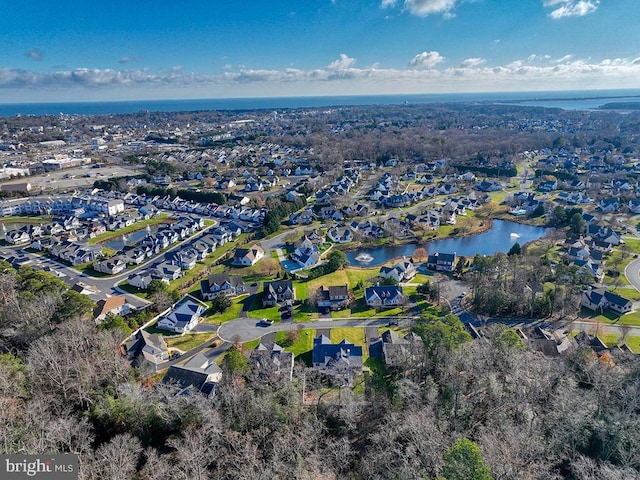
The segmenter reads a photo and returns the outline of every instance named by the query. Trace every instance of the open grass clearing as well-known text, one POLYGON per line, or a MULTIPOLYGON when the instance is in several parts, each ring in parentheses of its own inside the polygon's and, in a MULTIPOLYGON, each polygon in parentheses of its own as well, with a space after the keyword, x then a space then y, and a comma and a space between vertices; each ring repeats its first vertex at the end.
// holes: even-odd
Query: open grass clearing
POLYGON ((276 332, 275 342, 279 345, 283 346, 286 350, 291 352, 296 356, 309 352, 313 349, 313 341, 316 336, 316 329, 304 329, 298 332, 297 330, 292 336, 289 332, 283 331, 276 332))
POLYGON ((171 338, 166 338, 165 341, 169 348, 173 348, 186 352, 201 345, 216 336, 216 334, 208 333, 202 333, 200 334, 187 334, 179 337, 171 338))
POLYGON ((209 315, 204 318, 204 323, 211 324, 215 324, 220 325, 228 321, 239 317, 243 307, 245 300, 249 298, 246 294, 245 296, 233 298, 231 306, 223 313, 217 313, 209 315))

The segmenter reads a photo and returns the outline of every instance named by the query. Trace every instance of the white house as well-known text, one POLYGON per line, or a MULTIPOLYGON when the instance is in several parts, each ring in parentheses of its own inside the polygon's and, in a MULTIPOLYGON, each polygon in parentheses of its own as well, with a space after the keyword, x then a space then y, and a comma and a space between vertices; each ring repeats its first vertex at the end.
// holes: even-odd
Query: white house
POLYGON ((253 244, 250 248, 240 248, 236 249, 233 260, 232 264, 238 266, 250 266, 255 265, 258 261, 264 257, 265 253, 261 246, 257 244, 253 244))
POLYGON ((186 333, 193 329, 197 324, 201 315, 209 306, 191 296, 187 295, 179 302, 173 308, 167 315, 159 319, 157 323, 158 328, 182 334, 186 333))

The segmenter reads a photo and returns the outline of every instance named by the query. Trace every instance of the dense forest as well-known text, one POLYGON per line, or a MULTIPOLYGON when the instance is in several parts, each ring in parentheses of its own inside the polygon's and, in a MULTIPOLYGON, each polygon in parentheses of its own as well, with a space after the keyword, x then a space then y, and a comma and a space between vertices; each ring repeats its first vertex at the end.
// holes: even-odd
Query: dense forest
POLYGON ((638 478, 640 429, 640 364, 635 357, 623 353, 598 357, 582 346, 566 357, 548 357, 527 350, 513 330, 497 325, 488 328, 484 339, 472 340, 455 315, 427 315, 412 328, 424 341, 424 356, 395 369, 371 372, 356 382, 356 389, 340 388, 296 363, 293 382, 253 376, 238 348, 222 363, 224 378, 212 400, 198 394, 176 395, 174 389, 128 366, 120 354, 119 344, 125 334, 116 330, 98 330, 86 314, 88 305, 72 296, 53 276, 26 268, 16 270, 3 264, 0 279, 1 350, 0 361, 0 446, 5 453, 79 453, 82 479, 296 479, 300 478, 405 479, 624 479, 638 478), (303 402, 303 390, 321 386, 334 394, 303 402))

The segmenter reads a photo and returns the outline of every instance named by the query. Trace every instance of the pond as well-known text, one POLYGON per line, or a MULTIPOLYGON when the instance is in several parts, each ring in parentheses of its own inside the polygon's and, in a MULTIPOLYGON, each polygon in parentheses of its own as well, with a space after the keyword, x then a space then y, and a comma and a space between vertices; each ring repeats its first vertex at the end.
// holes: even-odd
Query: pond
POLYGON ((122 235, 105 242, 101 242, 101 245, 115 250, 120 251, 125 245, 128 246, 134 245, 148 235, 157 232, 161 225, 153 225, 130 233, 125 235, 122 235))
POLYGON ((472 257, 477 254, 486 255, 492 255, 499 252, 507 252, 517 242, 521 245, 545 236, 549 229, 541 227, 531 226, 503 220, 493 220, 492 228, 486 232, 480 234, 464 237, 436 240, 423 244, 411 244, 361 249, 345 253, 351 266, 377 266, 395 258, 412 255, 416 248, 424 247, 428 253, 455 253, 460 256, 472 257))

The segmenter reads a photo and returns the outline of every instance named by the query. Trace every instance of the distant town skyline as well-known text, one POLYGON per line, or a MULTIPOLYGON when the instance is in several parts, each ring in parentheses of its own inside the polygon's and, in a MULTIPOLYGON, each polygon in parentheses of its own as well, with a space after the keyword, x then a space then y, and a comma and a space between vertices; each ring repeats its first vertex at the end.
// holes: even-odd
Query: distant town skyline
POLYGON ((16 2, 0 0, 3 16, 3 35, 0 44, 0 103, 250 97, 397 94, 640 88, 640 2, 636 0, 539 0, 506 1, 476 0, 344 0, 217 2, 194 0, 186 4, 143 1, 132 2, 80 3, 68 0, 16 2))

